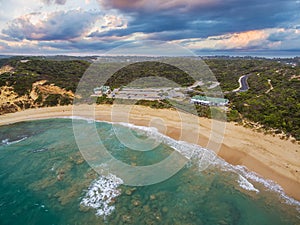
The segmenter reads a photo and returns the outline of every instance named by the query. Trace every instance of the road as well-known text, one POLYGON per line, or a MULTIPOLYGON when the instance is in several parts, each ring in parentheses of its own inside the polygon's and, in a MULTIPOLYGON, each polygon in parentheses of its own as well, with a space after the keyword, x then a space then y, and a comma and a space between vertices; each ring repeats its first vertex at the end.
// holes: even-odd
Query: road
POLYGON ((248 77, 252 74, 246 74, 248 75, 244 75, 239 78, 239 86, 240 84, 239 88, 238 88, 232 91, 235 92, 244 92, 248 90, 249 90, 249 86, 247 82, 248 77))
POLYGON ((250 75, 245 75, 241 77, 240 80, 240 91, 247 91, 249 88, 249 84, 248 86, 247 80, 250 75))

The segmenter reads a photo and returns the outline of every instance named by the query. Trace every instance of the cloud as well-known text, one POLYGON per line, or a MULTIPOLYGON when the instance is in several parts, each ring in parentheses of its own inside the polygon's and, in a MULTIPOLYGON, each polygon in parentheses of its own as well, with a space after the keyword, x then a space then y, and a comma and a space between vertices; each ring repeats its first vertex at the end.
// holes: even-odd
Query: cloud
POLYGON ((1 51, 29 51, 31 46, 34 49, 48 52, 75 51, 82 51, 102 48, 104 50, 137 40, 158 40, 177 43, 193 49, 229 50, 234 49, 299 49, 300 5, 298 0, 251 0, 247 1, 235 0, 110 0, 82 0, 72 3, 66 0, 10 0, 14 2, 0 1, 3 7, 0 7, 0 33, 1 51))
POLYGON ((8 44, 5 43, 0 41, 0 49, 2 52, 6 50, 8 48, 8 44))
POLYGON ((265 42, 269 35, 266 31, 262 30, 252 30, 254 31, 249 31, 245 32, 229 34, 225 35, 209 37, 205 39, 199 40, 194 40, 188 41, 185 45, 190 48, 195 49, 213 49, 217 50, 224 49, 252 49, 262 45, 265 42))
POLYGON ((99 15, 94 13, 89 12, 85 12, 81 10, 72 10, 70 11, 60 11, 52 13, 45 14, 39 13, 32 13, 18 18, 13 20, 8 26, 8 28, 2 30, 2 33, 8 35, 8 36, 17 40, 25 40, 23 39, 32 40, 67 40, 77 38, 82 36, 85 32, 89 30, 92 25, 99 15))
POLYGON ((197 38, 177 40, 173 41, 173 43, 179 44, 191 49, 198 50, 262 50, 266 50, 295 49, 299 49, 299 44, 297 48, 295 44, 300 42, 300 30, 294 29, 274 28, 272 29, 254 30, 250 31, 235 33, 229 33, 224 35, 214 36, 210 36, 206 38, 197 38))
POLYGON ((50 47, 54 50, 58 50, 63 49, 69 51, 87 51, 91 52, 103 51, 111 49, 116 47, 120 45, 128 43, 127 41, 119 40, 121 41, 116 41, 112 42, 108 40, 104 41, 94 41, 80 40, 75 42, 65 41, 54 42, 46 43, 40 43, 39 46, 44 47, 50 47))
POLYGON ((193 9, 191 8, 200 7, 210 7, 223 2, 220 0, 190 0, 186 1, 178 0, 154 0, 150 1, 146 0, 98 0, 99 3, 103 6, 107 8, 115 8, 119 9, 123 11, 147 11, 151 12, 154 11, 158 11, 174 9, 178 9, 183 12, 186 11, 193 9))
POLYGON ((186 21, 185 21, 180 18, 174 18, 172 19, 172 23, 162 23, 162 21, 166 21, 169 19, 168 18, 157 17, 154 15, 146 15, 143 17, 132 17, 126 21, 126 28, 122 28, 121 26, 120 28, 105 30, 107 31, 98 32, 91 34, 92 37, 115 36, 119 36, 121 37, 126 36, 130 34, 138 32, 142 32, 147 34, 155 32, 165 31, 172 30, 177 30, 184 29, 186 26, 186 21))
POLYGON ((65 40, 57 41, 31 41, 25 40, 21 42, 6 42, 0 41, 0 49, 2 54, 61 54, 76 53, 80 54, 84 53, 95 54, 102 54, 109 50, 124 44, 130 43, 130 41, 122 41, 124 40, 116 41, 112 41, 108 40, 102 41, 93 41, 87 40, 69 41, 65 40))
POLYGON ((280 28, 282 29, 277 29, 276 32, 271 33, 268 39, 268 40, 273 42, 285 40, 289 40, 298 39, 300 36, 300 29, 298 28, 292 29, 288 29, 280 28))
POLYGON ((90 31, 88 35, 88 37, 99 37, 108 36, 107 33, 112 30, 125 30, 127 27, 128 21, 125 17, 116 15, 106 15, 102 17, 97 19, 93 27, 90 31))
POLYGON ((18 53, 22 52, 22 54, 40 53, 42 49, 38 48, 38 44, 36 41, 32 41, 14 42, 0 41, 1 51, 1 53, 5 54, 7 53, 11 54, 12 53, 18 53))
POLYGON ((281 28, 282 29, 277 29, 276 32, 272 32, 268 38, 268 41, 274 45, 273 48, 288 50, 300 50, 300 44, 299 46, 300 40, 300 29, 298 28, 293 28, 289 29, 281 28))
POLYGON ((52 4, 64 5, 65 4, 67 0, 41 0, 42 2, 49 5, 52 4))
POLYGON ((131 15, 132 19, 128 24, 127 28, 123 30, 108 31, 107 34, 103 33, 97 34, 101 36, 108 35, 124 36, 134 32, 155 33, 158 40, 160 32, 164 32, 160 40, 173 40, 177 38, 204 38, 209 36, 220 35, 226 33, 242 32, 249 30, 257 30, 282 26, 288 26, 295 21, 294 15, 299 15, 300 5, 291 0, 286 1, 278 0, 267 0, 263 1, 259 0, 242 1, 238 0, 191 0, 187 1, 177 0, 154 0, 150 1, 142 0, 99 0, 100 4, 108 8, 114 8, 126 14, 131 15))

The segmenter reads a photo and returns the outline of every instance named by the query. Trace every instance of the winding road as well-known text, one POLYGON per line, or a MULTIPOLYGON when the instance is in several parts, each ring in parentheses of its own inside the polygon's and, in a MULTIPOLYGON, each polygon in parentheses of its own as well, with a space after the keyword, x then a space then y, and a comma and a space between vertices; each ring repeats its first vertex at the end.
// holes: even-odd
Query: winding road
POLYGON ((249 90, 249 86, 247 82, 248 77, 252 74, 246 74, 248 75, 244 75, 239 78, 239 82, 238 80, 240 87, 234 90, 232 91, 234 92, 244 92, 248 90, 249 90))

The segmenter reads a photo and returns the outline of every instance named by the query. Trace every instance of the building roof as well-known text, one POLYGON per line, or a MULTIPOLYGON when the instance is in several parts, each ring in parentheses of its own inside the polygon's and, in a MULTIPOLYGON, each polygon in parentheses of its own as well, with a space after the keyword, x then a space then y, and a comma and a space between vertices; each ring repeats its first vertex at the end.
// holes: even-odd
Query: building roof
POLYGON ((105 92, 110 90, 110 87, 108 86, 100 86, 102 87, 98 87, 94 88, 94 92, 100 91, 105 92))
POLYGON ((191 100, 195 100, 200 101, 213 103, 218 104, 226 104, 230 101, 228 99, 222 98, 218 98, 203 96, 197 95, 191 98, 193 99, 191 100))

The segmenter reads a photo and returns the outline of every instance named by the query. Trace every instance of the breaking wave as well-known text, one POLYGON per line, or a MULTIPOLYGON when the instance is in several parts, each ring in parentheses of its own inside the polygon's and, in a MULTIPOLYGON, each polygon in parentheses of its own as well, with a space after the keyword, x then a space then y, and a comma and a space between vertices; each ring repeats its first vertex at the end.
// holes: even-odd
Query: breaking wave
MULTIPOLYGON (((143 133, 145 135, 171 147, 175 150, 179 152, 185 157, 190 160, 197 163, 200 169, 206 169, 210 165, 216 166, 220 168, 224 171, 230 171, 240 175, 237 181, 240 187, 246 190, 251 191, 258 193, 259 191, 249 180, 262 184, 265 188, 271 191, 278 193, 281 197, 286 203, 291 205, 295 205, 300 212, 300 202, 290 197, 284 192, 283 188, 274 181, 263 178, 255 172, 249 170, 244 166, 239 165, 235 166, 228 163, 222 159, 217 156, 213 151, 206 149, 195 144, 191 144, 184 141, 178 141, 171 138, 158 132, 156 128, 151 127, 139 126, 127 123, 120 122, 116 123, 112 122, 106 122, 104 123, 118 124, 143 133)), ((68 117, 75 119, 83 119, 89 122, 92 120, 80 117, 68 117)), ((105 122, 103 121, 95 121, 98 122, 105 122)))
POLYGON ((115 207, 112 203, 116 200, 114 199, 121 194, 121 191, 117 188, 123 183, 122 179, 119 178, 112 174, 110 174, 106 176, 101 176, 96 180, 93 181, 88 189, 86 194, 84 198, 82 200, 80 204, 84 206, 89 207, 96 209, 96 215, 99 216, 103 216, 105 217, 109 215, 114 211, 115 207))
POLYGON ((26 135, 25 137, 21 137, 23 138, 17 140, 11 141, 7 138, 8 139, 4 139, 0 142, 4 145, 10 145, 18 143, 27 139, 26 135))

